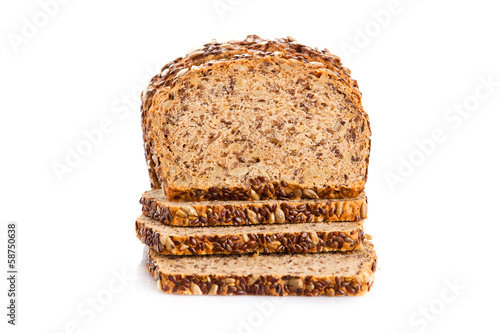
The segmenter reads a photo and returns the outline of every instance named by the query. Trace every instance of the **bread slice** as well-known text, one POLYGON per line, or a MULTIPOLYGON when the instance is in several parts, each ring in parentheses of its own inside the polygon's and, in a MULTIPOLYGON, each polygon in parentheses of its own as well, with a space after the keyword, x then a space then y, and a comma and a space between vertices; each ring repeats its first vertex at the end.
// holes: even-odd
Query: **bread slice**
POLYGON ((160 190, 152 190, 144 193, 140 200, 142 207, 143 214, 166 224, 180 226, 218 226, 285 223, 356 221, 367 218, 367 198, 363 192, 357 199, 316 199, 285 201, 275 200, 253 201, 231 201, 223 202, 219 201, 207 202, 169 202, 160 190))
POLYGON ((357 82, 349 77, 350 70, 342 65, 339 58, 331 53, 326 49, 321 51, 306 46, 298 42, 291 37, 281 39, 269 40, 264 40, 259 37, 254 35, 250 35, 243 41, 230 41, 226 43, 219 43, 215 40, 202 46, 194 48, 184 57, 180 57, 168 63, 162 68, 160 73, 153 78, 150 84, 141 96, 143 102, 141 106, 141 113, 144 143, 146 159, 150 176, 152 188, 161 188, 161 184, 157 177, 156 165, 153 160, 155 153, 152 141, 148 134, 150 125, 147 123, 148 119, 147 114, 152 102, 152 98, 161 87, 171 84, 173 80, 177 77, 177 73, 184 69, 223 59, 230 59, 236 56, 245 56, 263 52, 271 53, 276 52, 284 52, 300 59, 304 59, 310 62, 324 62, 326 67, 337 72, 340 77, 353 88, 358 89, 357 82))
POLYGON ((315 254, 295 254, 239 255, 224 256, 218 255, 201 257, 197 256, 171 256, 161 255, 151 248, 148 255, 147 266, 151 274, 157 281, 157 285, 160 290, 169 293, 199 295, 203 294, 214 295, 262 295, 285 296, 289 295, 308 296, 316 296, 320 295, 333 296, 362 295, 369 291, 372 285, 377 262, 377 258, 373 245, 366 240, 360 249, 349 252, 334 252, 315 254))
POLYGON ((289 39, 266 41, 251 35, 247 40, 222 45, 218 43, 209 44, 168 65, 164 73, 153 78, 151 85, 143 94, 143 125, 146 153, 151 173, 156 175, 152 180, 153 187, 161 186, 170 201, 249 200, 356 197, 363 191, 366 180, 371 136, 367 114, 362 109, 357 83, 349 77, 348 72, 333 55, 306 47, 289 39))
POLYGON ((236 254, 261 252, 265 253, 278 252, 301 253, 335 251, 346 251, 358 248, 364 239, 363 222, 313 223, 283 224, 213 227, 182 227, 166 225, 143 215, 136 220, 136 236, 146 245, 152 247, 158 252, 164 254, 184 255, 227 254, 236 254))

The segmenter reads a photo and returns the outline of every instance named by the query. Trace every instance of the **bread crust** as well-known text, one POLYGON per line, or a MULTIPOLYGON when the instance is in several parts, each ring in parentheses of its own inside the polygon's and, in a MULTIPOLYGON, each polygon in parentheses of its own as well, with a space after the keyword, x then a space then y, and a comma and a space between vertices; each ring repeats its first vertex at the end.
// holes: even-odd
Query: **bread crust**
POLYGON ((358 296, 366 294, 370 290, 374 280, 374 275, 377 265, 377 256, 370 242, 365 242, 365 247, 370 248, 365 269, 352 276, 318 275, 305 275, 293 276, 273 273, 271 269, 268 275, 256 275, 249 271, 246 275, 210 274, 179 274, 162 270, 158 262, 165 257, 150 248, 147 259, 147 269, 157 282, 157 287, 165 293, 189 295, 258 295, 281 296, 358 296))
POLYGON ((179 226, 218 226, 289 223, 332 222, 359 221, 367 218, 367 199, 364 193, 360 194, 356 199, 308 200, 284 201, 252 201, 204 202, 200 203, 194 202, 180 204, 168 201, 160 190, 152 190, 144 193, 140 200, 143 214, 165 224, 179 226))
POLYGON ((281 252, 292 253, 307 253, 337 251, 348 251, 360 248, 364 238, 363 224, 351 222, 350 226, 344 230, 333 231, 326 231, 298 230, 293 232, 285 231, 270 232, 266 230, 250 230, 245 226, 237 227, 239 231, 229 234, 218 234, 223 227, 206 228, 206 233, 190 233, 189 228, 175 227, 179 229, 166 233, 148 218, 142 217, 136 220, 135 227, 137 237, 146 245, 153 248, 159 253, 173 255, 197 255, 220 254, 265 253, 277 253, 281 252), (183 233, 177 233, 182 229, 183 233))
MULTIPOLYGON (((367 175, 367 170, 362 182, 352 187, 346 187, 304 188, 297 184, 288 184, 284 182, 271 182, 266 179, 254 178, 251 187, 241 187, 196 189, 175 187, 168 183, 163 170, 160 159, 156 155, 155 141, 151 131, 151 118, 150 111, 155 103, 160 103, 162 91, 173 89, 186 71, 195 67, 209 67, 221 62, 225 63, 242 59, 256 59, 260 57, 276 57, 304 62, 308 67, 315 63, 321 63, 325 70, 333 71, 339 79, 339 85, 353 109, 357 111, 364 117, 369 131, 369 120, 361 105, 361 98, 356 81, 351 79, 349 75, 350 71, 341 65, 339 58, 331 54, 327 50, 321 51, 307 47, 289 38, 272 40, 264 40, 256 36, 249 36, 243 41, 232 41, 225 44, 215 43, 210 43, 199 49, 189 53, 183 58, 179 58, 164 66, 161 73, 153 78, 149 87, 144 91, 142 96, 143 102, 141 107, 143 134, 147 164, 153 189, 161 188, 170 201, 253 200, 256 193, 260 199, 278 199, 321 198, 327 199, 336 198, 356 198, 363 190, 367 175)), ((365 160, 368 170, 369 150, 365 160)))

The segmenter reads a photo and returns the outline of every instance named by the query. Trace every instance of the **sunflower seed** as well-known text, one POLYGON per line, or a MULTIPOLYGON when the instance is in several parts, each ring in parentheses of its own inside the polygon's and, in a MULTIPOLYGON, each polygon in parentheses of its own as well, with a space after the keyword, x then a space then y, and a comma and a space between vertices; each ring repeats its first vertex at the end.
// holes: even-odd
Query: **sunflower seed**
POLYGON ((333 288, 329 288, 327 289, 326 290, 326 295, 331 297, 335 296, 335 290, 333 288))
POLYGON ((190 216, 198 216, 198 214, 195 209, 191 206, 182 206, 181 209, 183 212, 190 216))
POLYGON ((302 191, 304 196, 311 199, 318 199, 319 197, 316 192, 310 189, 305 189, 302 191))
POLYGON ((247 212, 247 216, 251 223, 256 224, 258 223, 257 214, 253 211, 248 209, 247 212))
POLYGON ((209 290, 208 295, 216 295, 218 290, 218 285, 214 283, 215 284, 212 284, 209 290))
POLYGON ((366 202, 363 201, 362 205, 361 206, 361 210, 360 215, 361 213, 361 218, 364 219, 367 217, 367 206, 366 202))
POLYGON ((319 237, 318 237, 316 232, 314 231, 313 230, 310 234, 311 239, 314 245, 318 244, 319 240, 319 237))
POLYGON ((233 284, 237 281, 233 278, 226 278, 222 279, 222 283, 223 282, 227 284, 233 284))
POLYGON ((203 294, 199 286, 196 284, 192 282, 191 281, 190 288, 190 289, 193 295, 199 295, 203 294))
POLYGON ((177 210, 175 215, 182 218, 186 218, 188 216, 183 210, 179 209, 180 210, 177 210))
POLYGON ((200 56, 204 54, 204 51, 202 50, 197 51, 193 52, 188 55, 187 60, 192 59, 196 57, 200 56))
POLYGON ((169 236, 163 235, 160 237, 160 241, 163 245, 164 246, 170 249, 174 249, 175 247, 175 245, 169 236))
POLYGON ((271 213, 269 214, 268 223, 272 224, 275 223, 275 214, 271 213))
POLYGON ((259 278, 258 276, 252 275, 253 276, 249 276, 248 279, 247 283, 247 287, 252 286, 259 278))
POLYGON ((308 63, 316 67, 322 67, 326 66, 324 64, 320 62, 313 61, 308 63))
POLYGON ((336 210, 336 214, 338 218, 340 218, 343 212, 343 202, 341 201, 340 200, 337 204, 336 210))
POLYGON ((302 289, 303 287, 303 283, 302 279, 298 278, 293 278, 289 280, 288 280, 287 284, 290 288, 291 287, 298 289, 302 289))
POLYGON ((260 198, 260 196, 252 189, 250 192, 250 196, 252 199, 253 200, 259 200, 260 198))
POLYGON ((285 221, 285 215, 282 209, 278 207, 276 210, 274 214, 275 216, 276 223, 284 223, 285 221))
POLYGON ((279 246, 281 246, 281 242, 277 240, 270 242, 268 245, 270 249, 274 250, 278 249, 279 246))
POLYGON ((189 68, 185 68, 181 70, 176 74, 176 78, 182 77, 184 75, 188 72, 189 68))

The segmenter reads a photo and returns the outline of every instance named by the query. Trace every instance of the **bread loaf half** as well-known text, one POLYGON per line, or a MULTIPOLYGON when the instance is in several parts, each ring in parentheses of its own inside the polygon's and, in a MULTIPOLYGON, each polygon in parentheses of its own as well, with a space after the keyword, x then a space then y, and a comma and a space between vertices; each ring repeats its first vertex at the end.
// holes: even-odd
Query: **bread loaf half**
POLYGON ((147 266, 151 274, 157 281, 158 288, 164 292, 171 293, 197 295, 205 294, 212 295, 263 295, 284 296, 288 295, 309 296, 317 296, 321 295, 332 296, 362 295, 369 291, 372 285, 377 262, 377 257, 371 242, 365 242, 360 249, 349 252, 334 252, 315 254, 273 254, 253 256, 249 255, 213 256, 202 257, 194 256, 167 256, 159 254, 154 250, 150 249, 147 262, 147 266))
POLYGON ((166 65, 160 74, 153 78, 149 87, 143 92, 142 117, 146 154, 153 188, 162 188, 169 201, 179 201, 307 199, 355 198, 362 192, 366 181, 370 149, 370 130, 368 118, 361 105, 361 97, 356 82, 350 78, 348 69, 341 65, 339 58, 327 52, 307 47, 291 39, 264 40, 250 35, 246 40, 223 43, 209 43, 166 65))
POLYGON ((180 226, 217 226, 265 224, 325 222, 352 221, 359 221, 367 218, 367 199, 364 193, 354 199, 314 199, 287 201, 277 200, 241 201, 179 202, 169 202, 160 190, 152 190, 144 193, 140 200, 142 207, 143 214, 165 224, 180 226))
POLYGON ((166 225, 142 215, 136 222, 136 236, 146 245, 152 247, 158 252, 163 254, 186 255, 225 254, 288 252, 289 253, 300 253, 334 251, 347 251, 359 248, 364 239, 363 222, 311 223, 237 226, 213 227, 182 227, 166 225))

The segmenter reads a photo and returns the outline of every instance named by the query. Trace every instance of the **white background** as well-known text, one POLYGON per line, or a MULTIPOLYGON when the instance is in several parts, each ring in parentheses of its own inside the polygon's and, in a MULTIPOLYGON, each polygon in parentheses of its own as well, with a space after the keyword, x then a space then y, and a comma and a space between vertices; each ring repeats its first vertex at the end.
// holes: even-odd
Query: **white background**
MULTIPOLYGON (((311 331, 388 332, 491 332, 498 329, 498 257, 497 234, 500 229, 498 205, 500 74, 499 9, 495 1, 398 1, 395 6, 388 0, 364 1, 278 1, 227 0, 215 1, 61 1, 56 7, 40 5, 56 0, 1 2, 0 121, 1 166, 0 178, 1 268, 6 271, 5 233, 7 222, 17 221, 19 239, 18 324, 12 332, 118 332, 122 331, 251 332, 311 331), (139 197, 150 186, 143 155, 138 96, 151 76, 165 63, 216 37, 219 41, 244 38, 249 33, 271 38, 289 35, 306 44, 326 48, 342 57, 360 86, 365 110, 370 114, 373 144, 367 190, 370 206, 366 230, 373 235, 379 258, 379 268, 371 294, 356 298, 182 297, 159 293, 144 270, 143 245, 134 237, 134 220, 140 213, 139 197), (86 145, 85 131, 94 133, 107 121, 107 132, 58 179, 53 163, 66 164, 67 152, 86 145), (434 131, 442 133, 439 142, 429 143, 434 131), (416 142, 427 142, 423 151, 416 142)), ((0 275, 1 327, 6 325, 7 286, 4 272, 0 275)))

